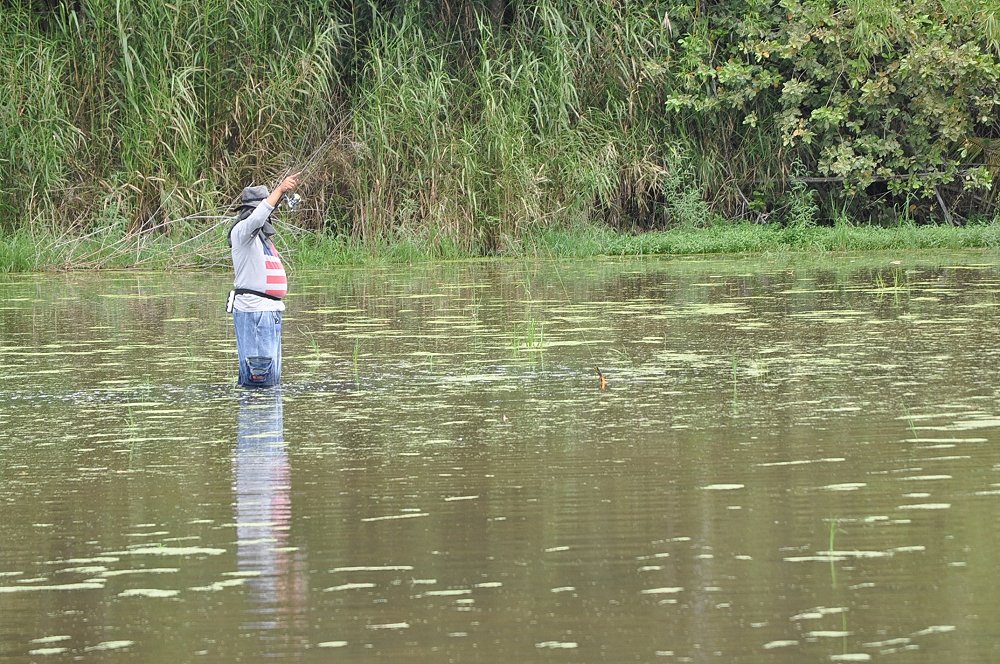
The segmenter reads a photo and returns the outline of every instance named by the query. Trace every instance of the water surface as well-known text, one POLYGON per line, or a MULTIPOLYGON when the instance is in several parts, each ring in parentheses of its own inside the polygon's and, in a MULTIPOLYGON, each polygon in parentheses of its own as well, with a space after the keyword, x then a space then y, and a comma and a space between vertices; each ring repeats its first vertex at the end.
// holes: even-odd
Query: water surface
POLYGON ((235 388, 235 344, 224 306, 226 274, 19 275, 0 279, 0 427, 0 659, 11 661, 178 661, 611 662, 1000 661, 1000 532, 1000 363, 996 253, 832 257, 820 263, 791 258, 463 264, 294 273, 285 321, 285 375, 282 389, 248 393, 235 388), (602 391, 595 366, 609 379, 602 391))

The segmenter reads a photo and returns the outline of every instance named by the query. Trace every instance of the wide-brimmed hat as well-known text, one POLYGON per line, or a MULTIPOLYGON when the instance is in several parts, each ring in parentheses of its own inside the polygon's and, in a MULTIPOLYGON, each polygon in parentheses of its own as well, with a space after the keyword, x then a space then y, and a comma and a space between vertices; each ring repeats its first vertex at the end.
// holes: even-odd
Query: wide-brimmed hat
POLYGON ((249 216, 258 206, 263 201, 269 196, 269 192, 266 186, 260 185, 256 186, 249 186, 243 189, 240 196, 240 201, 237 216, 237 221, 241 221, 249 216))
POLYGON ((269 196, 269 192, 266 186, 260 185, 258 186, 250 186, 243 189, 240 198, 240 207, 255 207, 269 196))

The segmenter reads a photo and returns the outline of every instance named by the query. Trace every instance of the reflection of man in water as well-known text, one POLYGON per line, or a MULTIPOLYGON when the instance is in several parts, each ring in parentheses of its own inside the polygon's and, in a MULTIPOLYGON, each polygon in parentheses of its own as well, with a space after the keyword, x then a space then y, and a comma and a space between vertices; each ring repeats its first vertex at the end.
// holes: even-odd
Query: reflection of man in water
POLYGON ((237 423, 238 435, 233 464, 237 539, 237 568, 248 577, 246 582, 254 604, 248 609, 252 617, 243 627, 259 630, 280 630, 260 633, 262 640, 270 642, 275 651, 293 645, 289 642, 301 631, 296 624, 303 616, 306 592, 304 566, 293 557, 294 551, 287 546, 291 517, 289 460, 283 434, 283 414, 280 390, 261 392, 250 392, 241 395, 237 423))

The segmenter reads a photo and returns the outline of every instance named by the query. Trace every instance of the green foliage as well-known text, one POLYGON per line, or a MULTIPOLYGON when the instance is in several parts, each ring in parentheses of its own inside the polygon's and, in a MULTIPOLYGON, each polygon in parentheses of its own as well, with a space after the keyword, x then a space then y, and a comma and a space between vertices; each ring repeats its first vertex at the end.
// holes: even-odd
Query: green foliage
POLYGON ((12 272, 28 272, 36 269, 39 263, 44 261, 33 238, 26 232, 22 230, 9 235, 0 245, 0 274, 12 272))
POLYGON ((295 218, 301 236, 322 231, 312 247, 298 235, 291 242, 315 259, 337 246, 331 261, 371 253, 401 260, 548 251, 552 242, 579 254, 608 239, 596 227, 629 232, 676 229, 695 236, 727 223, 777 221, 803 237, 828 222, 995 218, 1000 152, 1000 13, 994 3, 977 0, 765 0, 593 2, 574 0, 330 3, 282 0, 154 0, 35 4, 18 0, 0 4, 0 57, 5 64, 0 97, 0 231, 56 229, 59 251, 88 265, 224 264, 219 237, 238 190, 250 183, 274 184, 291 168, 304 168, 305 205, 295 218))
POLYGON ((971 158, 983 152, 984 137, 995 137, 1000 130, 1000 67, 997 22, 999 8, 992 3, 956 0, 853 0, 839 4, 823 0, 784 0, 779 3, 754 0, 716 5, 710 15, 687 14, 687 34, 680 38, 681 85, 668 97, 667 108, 740 118, 745 127, 762 130, 781 142, 776 154, 787 173, 794 162, 802 162, 808 172, 841 181, 847 195, 859 195, 878 183, 899 200, 936 198, 938 186, 949 185, 958 190, 990 190, 996 165, 979 169, 971 158))

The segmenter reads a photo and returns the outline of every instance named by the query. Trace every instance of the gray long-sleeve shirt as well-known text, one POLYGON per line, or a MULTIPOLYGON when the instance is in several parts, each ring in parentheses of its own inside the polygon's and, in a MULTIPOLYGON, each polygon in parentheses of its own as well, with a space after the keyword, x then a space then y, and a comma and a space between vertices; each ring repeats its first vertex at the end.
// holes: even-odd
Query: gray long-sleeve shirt
MULTIPOLYGON (((263 200, 248 217, 235 224, 230 232, 231 253, 235 276, 234 287, 250 289, 277 297, 283 297, 287 291, 287 279, 281 259, 272 241, 258 232, 267 220, 274 208, 263 200)), ((283 302, 250 294, 236 295, 233 310, 244 312, 275 311, 284 311, 285 306, 283 302)))

